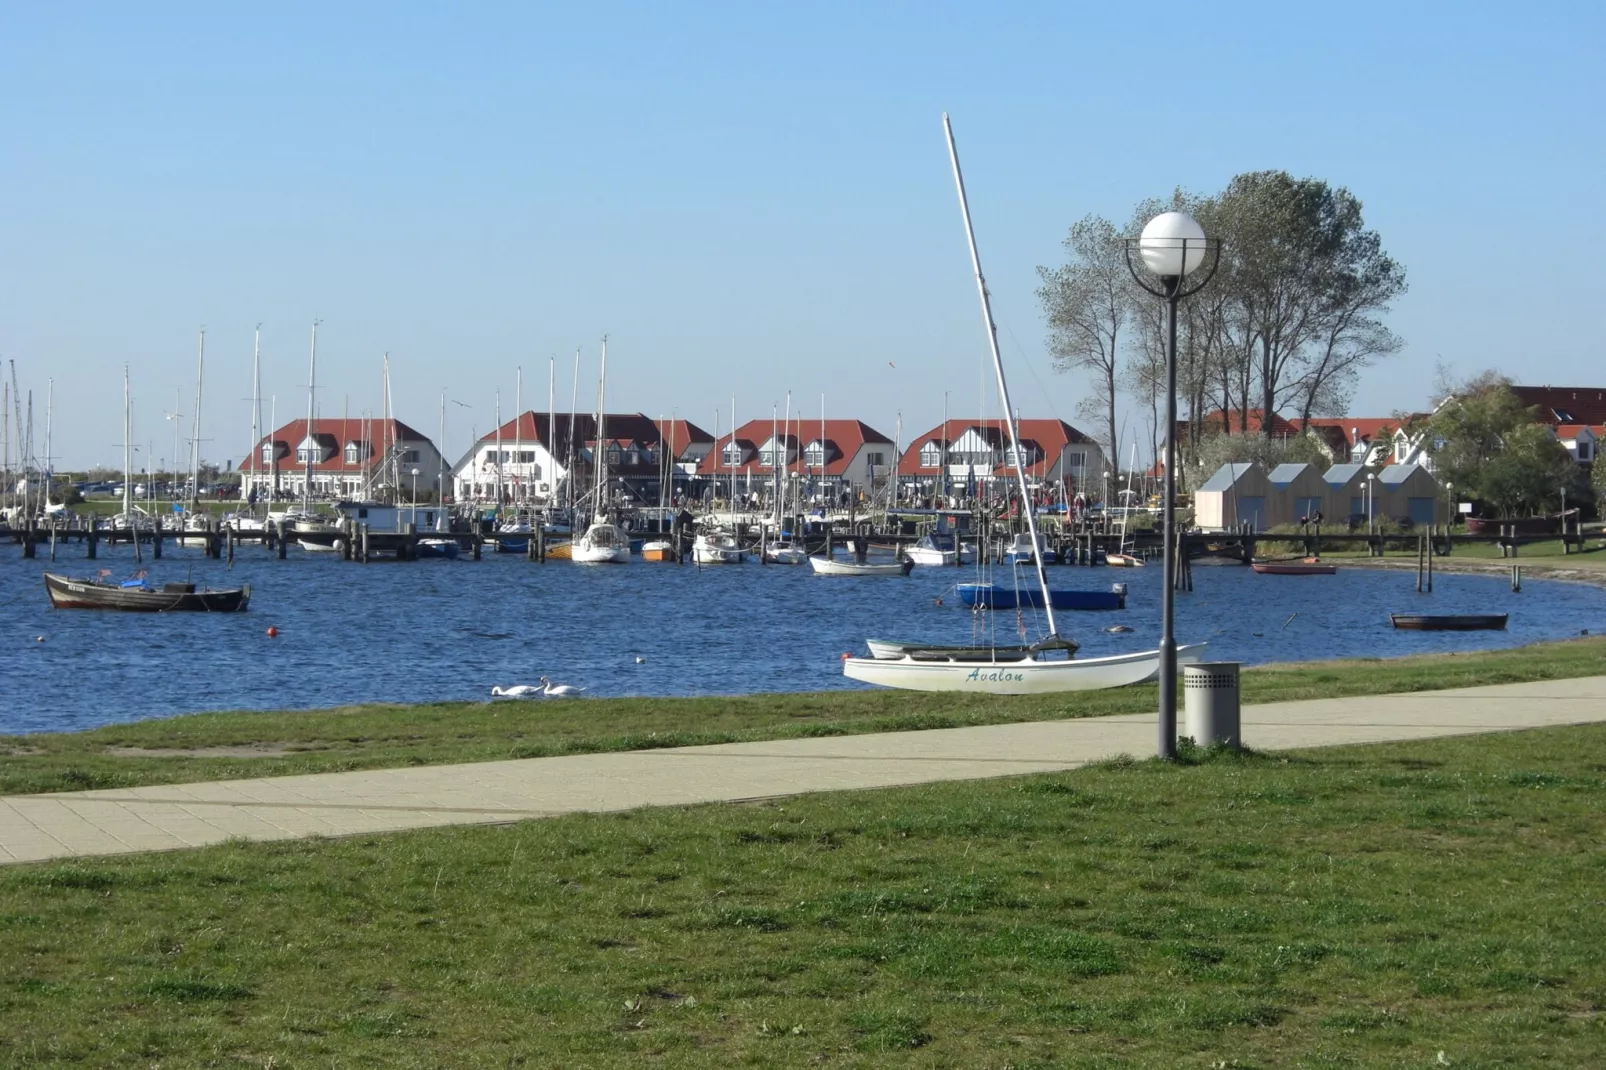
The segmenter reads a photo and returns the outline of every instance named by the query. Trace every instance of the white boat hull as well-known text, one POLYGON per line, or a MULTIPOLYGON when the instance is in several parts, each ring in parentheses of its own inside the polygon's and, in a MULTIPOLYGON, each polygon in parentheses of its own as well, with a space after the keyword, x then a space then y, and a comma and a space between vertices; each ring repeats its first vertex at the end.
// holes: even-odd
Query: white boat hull
POLYGON ((792 565, 801 564, 808 558, 807 552, 800 546, 794 545, 772 546, 765 548, 766 559, 772 563, 792 565))
MULTIPOLYGON (((1105 657, 1044 660, 1026 659, 1010 661, 917 660, 907 655, 897 658, 843 658, 843 671, 847 677, 880 686, 932 692, 972 692, 1004 695, 1039 694, 1129 686, 1155 679, 1159 669, 1159 651, 1153 650, 1105 657)), ((1182 645, 1178 650, 1178 665, 1201 661, 1207 644, 1182 645)))
POLYGON ((960 551, 941 551, 928 548, 912 547, 904 551, 907 555, 916 565, 921 567, 954 566, 960 563, 960 551))
POLYGON ((701 565, 739 564, 745 561, 746 556, 744 551, 720 546, 694 545, 692 555, 694 563, 701 565))
POLYGON ((823 575, 860 576, 890 576, 907 575, 911 567, 911 562, 877 563, 863 563, 839 561, 811 555, 808 560, 815 574, 823 575))
POLYGON ((624 564, 629 562, 630 556, 628 538, 613 524, 597 523, 588 528, 585 534, 571 544, 571 560, 578 564, 624 564))

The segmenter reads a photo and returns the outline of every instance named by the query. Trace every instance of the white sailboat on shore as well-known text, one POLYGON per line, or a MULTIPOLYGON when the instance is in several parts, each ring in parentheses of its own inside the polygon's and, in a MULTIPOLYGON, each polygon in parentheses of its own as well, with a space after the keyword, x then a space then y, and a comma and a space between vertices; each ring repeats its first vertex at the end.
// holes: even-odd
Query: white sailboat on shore
POLYGON ((607 513, 607 462, 608 445, 605 433, 606 361, 607 339, 604 335, 602 345, 596 439, 593 455, 593 468, 596 475, 593 500, 594 520, 582 536, 574 541, 570 558, 577 564, 624 564, 630 561, 629 539, 626 532, 609 520, 607 513))
MULTIPOLYGON (((843 657, 843 671, 847 677, 882 686, 925 691, 971 691, 998 694, 1031 694, 1107 688, 1139 683, 1156 677, 1161 653, 1157 650, 1099 658, 1076 659, 1077 642, 1058 635, 1041 553, 1031 559, 1041 590, 1049 634, 1037 643, 1004 647, 997 645, 948 646, 877 641, 870 657, 843 657)), ((1028 547, 1040 544, 1022 459, 1017 418, 1009 395, 988 294, 974 238, 958 155, 947 114, 943 121, 996 378, 1010 439, 1010 453, 1028 530, 1028 547)), ((1178 647, 1178 662, 1199 661, 1206 644, 1178 647)))

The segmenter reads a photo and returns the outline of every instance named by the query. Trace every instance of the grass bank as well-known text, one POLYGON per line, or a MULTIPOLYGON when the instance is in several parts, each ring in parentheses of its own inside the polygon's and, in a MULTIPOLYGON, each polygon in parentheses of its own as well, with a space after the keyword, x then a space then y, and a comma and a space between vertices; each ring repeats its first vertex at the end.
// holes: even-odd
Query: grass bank
MULTIPOLYGON (((1106 691, 1012 698, 885 691, 863 691, 709 698, 551 700, 361 707, 272 713, 211 713, 118 725, 83 732, 0 737, 0 795, 476 761, 883 731, 898 731, 1141 712, 1156 707, 1155 687, 1149 686, 1106 691)), ((1593 675, 1606 671, 1606 636, 1501 651, 1257 667, 1244 671, 1243 690, 1246 703, 1402 692, 1593 675)))
POLYGON ((0 869, 0 1065, 17 1066, 299 1067, 716 1066, 959 1067, 1588 1066, 1606 1049, 1606 855, 1606 726, 1273 755, 1206 755, 1200 764, 1115 763, 1065 774, 796 798, 770 804, 645 811, 345 840, 226 846, 190 852, 0 869))

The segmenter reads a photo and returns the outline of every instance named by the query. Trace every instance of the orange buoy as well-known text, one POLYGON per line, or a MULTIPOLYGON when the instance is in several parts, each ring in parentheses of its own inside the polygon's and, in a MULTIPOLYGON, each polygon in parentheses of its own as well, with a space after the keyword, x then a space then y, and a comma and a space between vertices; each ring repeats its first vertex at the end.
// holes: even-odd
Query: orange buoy
POLYGON ((266 631, 266 635, 270 638, 275 638, 278 634, 278 629, 271 625, 266 631))

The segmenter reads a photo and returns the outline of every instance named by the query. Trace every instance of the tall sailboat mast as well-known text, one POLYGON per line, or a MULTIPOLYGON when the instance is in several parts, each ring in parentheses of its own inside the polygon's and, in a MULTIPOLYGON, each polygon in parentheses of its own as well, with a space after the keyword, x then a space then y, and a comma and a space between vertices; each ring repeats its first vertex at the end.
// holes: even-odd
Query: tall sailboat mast
MULTIPOLYGON (((250 462, 249 472, 254 476, 260 473, 261 412, 260 393, 260 323, 255 327, 253 349, 252 425, 250 450, 247 456, 250 462)), ((254 486, 247 486, 246 476, 242 472, 241 491, 241 500, 247 500, 254 486)))
POLYGON ((581 348, 577 346, 571 383, 571 408, 569 416, 568 441, 566 453, 566 507, 572 522, 575 503, 574 492, 574 469, 576 453, 575 446, 576 422, 576 413, 578 398, 578 378, 581 356, 581 348))
POLYGON ((315 319, 312 325, 309 365, 308 403, 304 443, 305 444, 304 481, 302 500, 303 510, 310 512, 310 501, 311 493, 314 445, 313 432, 317 329, 320 321, 315 319))
POLYGON ((1013 466, 1017 478, 1021 508, 1026 518, 1033 558, 1043 597, 1044 610, 1051 635, 1058 635, 1033 508, 1025 475, 1017 421, 1010 399, 987 288, 977 249, 956 145, 948 115, 944 113, 943 122, 969 249, 1006 424, 1008 428, 1013 466))
POLYGON ((47 382, 47 392, 45 446, 41 476, 41 502, 47 509, 50 504, 50 493, 53 462, 52 449, 53 380, 51 377, 47 382))
POLYGON ((522 455, 522 417, 524 411, 522 407, 522 365, 516 367, 515 423, 514 442, 514 496, 516 504, 522 506, 527 495, 522 455))
POLYGON ((599 392, 593 466, 596 476, 594 514, 599 524, 607 520, 605 491, 607 482, 606 463, 607 451, 605 429, 605 416, 607 336, 601 338, 601 352, 599 378, 599 392))
POLYGON ((195 410, 192 422, 191 479, 191 509, 198 508, 200 493, 199 475, 200 469, 202 395, 204 373, 205 327, 199 330, 195 410))

